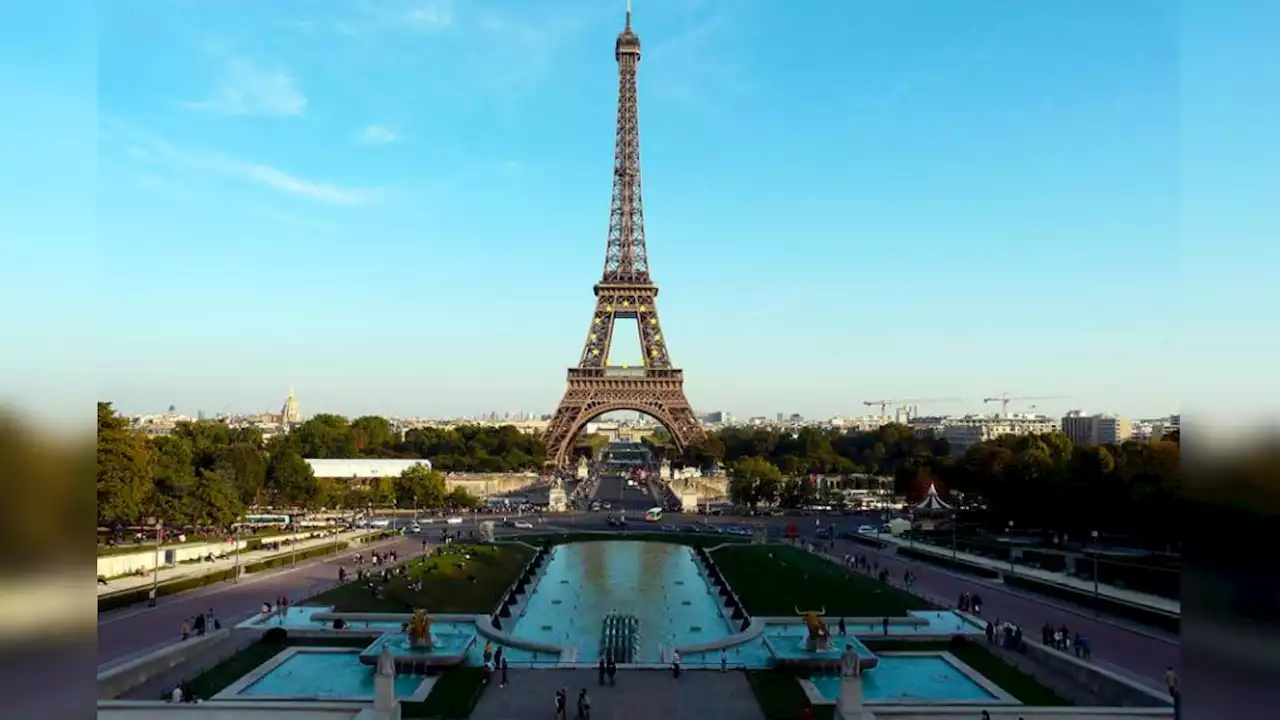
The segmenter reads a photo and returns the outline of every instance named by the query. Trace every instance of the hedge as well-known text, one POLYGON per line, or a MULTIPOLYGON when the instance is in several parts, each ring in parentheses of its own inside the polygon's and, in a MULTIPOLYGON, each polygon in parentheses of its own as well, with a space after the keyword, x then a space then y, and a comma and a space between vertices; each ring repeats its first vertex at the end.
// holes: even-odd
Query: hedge
MULTIPOLYGON (((156 587, 156 596, 161 597, 235 579, 235 567, 194 576, 182 578, 161 583, 156 587)), ((98 613, 105 612, 147 601, 150 597, 152 587, 148 585, 98 596, 98 613)), ((293 553, 285 553, 264 560, 242 566, 242 571, 247 574, 262 571, 292 563, 293 553)), ((348 548, 348 543, 343 540, 297 552, 298 560, 336 553, 348 548)))
POLYGON ((840 538, 879 549, 883 549, 887 546, 886 542, 875 537, 859 533, 843 533, 839 534, 840 538))
MULTIPOLYGON (((1181 567, 1177 565, 1165 565, 1143 564, 1102 559, 1098 564, 1098 575, 1101 583, 1176 600, 1181 598, 1181 567)), ((1094 565, 1092 557, 1080 558, 1076 563, 1077 576, 1089 581, 1093 579, 1094 565)))
POLYGON ((1002 574, 995 569, 977 565, 937 554, 932 552, 899 546, 896 554, 963 573, 987 579, 998 579, 1002 574))
POLYGON ((1026 576, 1011 574, 1004 578, 1005 585, 1030 591, 1038 594, 1065 600, 1077 605, 1152 626, 1175 634, 1180 633, 1180 616, 1150 609, 1139 605, 1118 601, 1101 594, 1095 597, 1091 590, 1085 590, 1054 583, 1040 581, 1026 576))

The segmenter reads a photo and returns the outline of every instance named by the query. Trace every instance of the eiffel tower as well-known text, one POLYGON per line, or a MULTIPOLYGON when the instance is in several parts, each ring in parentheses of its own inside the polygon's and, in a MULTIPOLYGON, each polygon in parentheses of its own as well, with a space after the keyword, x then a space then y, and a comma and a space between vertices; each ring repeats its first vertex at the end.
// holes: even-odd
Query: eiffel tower
POLYGON ((649 415, 666 427, 678 451, 702 440, 706 436, 684 393, 682 371, 672 366, 656 309, 657 286, 652 282, 649 271, 644 232, 639 150, 638 109, 636 78, 641 52, 640 40, 631 27, 630 4, 628 0, 625 29, 619 34, 614 49, 619 68, 617 125, 609 231, 602 280, 594 286, 596 305, 579 364, 568 370, 567 388, 544 436, 549 463, 562 467, 568 462, 577 436, 588 421, 609 412, 632 409, 649 415), (639 331, 643 367, 611 367, 608 362, 615 320, 635 319, 639 331))

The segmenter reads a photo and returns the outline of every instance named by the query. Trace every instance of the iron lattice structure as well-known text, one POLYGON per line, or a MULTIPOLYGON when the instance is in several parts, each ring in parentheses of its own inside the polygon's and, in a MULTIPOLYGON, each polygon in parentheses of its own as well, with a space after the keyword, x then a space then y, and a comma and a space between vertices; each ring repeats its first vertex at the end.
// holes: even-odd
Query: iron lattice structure
POLYGON ((596 305, 578 366, 568 370, 567 389, 546 431, 545 441, 549 462, 561 467, 568 462, 578 433, 591 419, 616 410, 632 410, 647 413, 667 428, 678 451, 702 440, 706 436, 684 393, 682 371, 672 366, 656 308, 658 289, 650 277, 644 231, 640 163, 637 88, 637 73, 641 52, 640 40, 632 29, 629 9, 625 27, 614 45, 619 69, 618 106, 610 222, 602 280, 595 285, 596 305), (608 362, 615 322, 620 319, 636 320, 644 363, 642 367, 613 367, 608 362))

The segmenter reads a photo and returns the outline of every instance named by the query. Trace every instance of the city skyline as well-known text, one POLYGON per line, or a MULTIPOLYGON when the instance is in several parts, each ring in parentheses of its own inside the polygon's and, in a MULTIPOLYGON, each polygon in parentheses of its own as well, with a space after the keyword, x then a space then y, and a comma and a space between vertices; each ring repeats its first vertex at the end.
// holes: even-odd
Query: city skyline
MULTIPOLYGON (((1178 413, 1183 386, 1178 364, 1150 360, 1174 341, 1176 314, 1152 311, 1178 292, 1179 258, 1165 249, 1178 235, 1178 10, 1158 1, 1073 8, 988 2, 944 3, 921 9, 826 2, 795 9, 763 2, 639 3, 634 24, 646 42, 640 77, 640 118, 649 246, 673 362, 686 370, 688 399, 699 409, 770 415, 779 407, 811 418, 847 414, 872 397, 954 397, 959 389, 1070 397, 1048 415, 1083 406, 1137 416, 1178 413), (837 27, 840 43, 811 41, 837 27)), ((99 12, 97 219, 102 292, 96 304, 96 395, 131 413, 177 405, 195 409, 271 407, 288 384, 298 387, 308 412, 475 415, 495 407, 553 408, 585 334, 583 315, 604 257, 616 89, 612 44, 622 23, 622 3, 569 1, 531 5, 431 2, 284 4, 113 3, 99 12)), ((5 369, 27 373, 48 358, 19 355, 5 369)))
MULTIPOLYGON (((515 420, 519 418, 529 421, 549 419, 553 409, 515 408, 492 408, 464 413, 434 413, 426 411, 399 413, 373 411, 365 412, 344 412, 338 409, 301 407, 301 416, 306 419, 319 414, 337 414, 352 420, 365 414, 399 420, 515 420)), ((804 422, 824 422, 832 418, 865 419, 880 417, 879 406, 869 407, 858 401, 848 411, 831 414, 813 415, 794 409, 742 412, 721 408, 694 408, 699 415, 722 413, 734 422, 760 418, 789 420, 793 414, 801 416, 804 422)), ((273 405, 269 403, 260 408, 189 408, 171 404, 165 408, 129 409, 113 403, 113 408, 124 415, 134 417, 160 417, 170 413, 189 418, 246 417, 281 414, 280 403, 273 405)), ((1059 419, 1071 413, 1081 413, 1085 415, 1113 415, 1132 420, 1155 420, 1180 415, 1177 410, 1166 413, 1141 413, 1128 415, 1104 408, 1082 408, 1073 406, 1061 411, 1025 403, 1011 403, 1008 410, 1009 416, 1042 416, 1059 419)), ((962 401, 948 404, 952 410, 929 411, 928 407, 921 407, 915 418, 980 416, 996 417, 1003 413, 1000 402, 962 401)), ((305 405, 305 397, 291 389, 284 404, 293 402, 295 408, 305 405)), ((906 405, 886 405, 884 417, 892 422, 906 405)), ((631 411, 616 411, 599 417, 604 418, 628 417, 642 415, 653 421, 647 414, 631 411)))

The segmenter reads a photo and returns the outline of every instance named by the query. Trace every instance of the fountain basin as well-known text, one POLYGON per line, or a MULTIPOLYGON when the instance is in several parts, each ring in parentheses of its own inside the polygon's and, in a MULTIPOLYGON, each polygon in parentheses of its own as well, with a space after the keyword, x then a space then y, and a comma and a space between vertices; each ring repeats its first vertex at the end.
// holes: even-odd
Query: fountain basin
POLYGON ((359 660, 364 665, 375 666, 384 647, 389 649, 398 673, 421 673, 425 668, 456 665, 464 662, 467 651, 476 639, 476 634, 467 632, 431 633, 431 647, 413 647, 408 633, 398 632, 386 632, 360 653, 359 660))
POLYGON ((809 650, 806 646, 807 637, 792 635, 770 635, 766 633, 763 637, 764 643, 779 665, 790 665, 817 668, 840 664, 846 645, 851 645, 860 662, 860 667, 865 671, 877 666, 879 658, 853 636, 833 637, 828 648, 821 650, 809 650))

